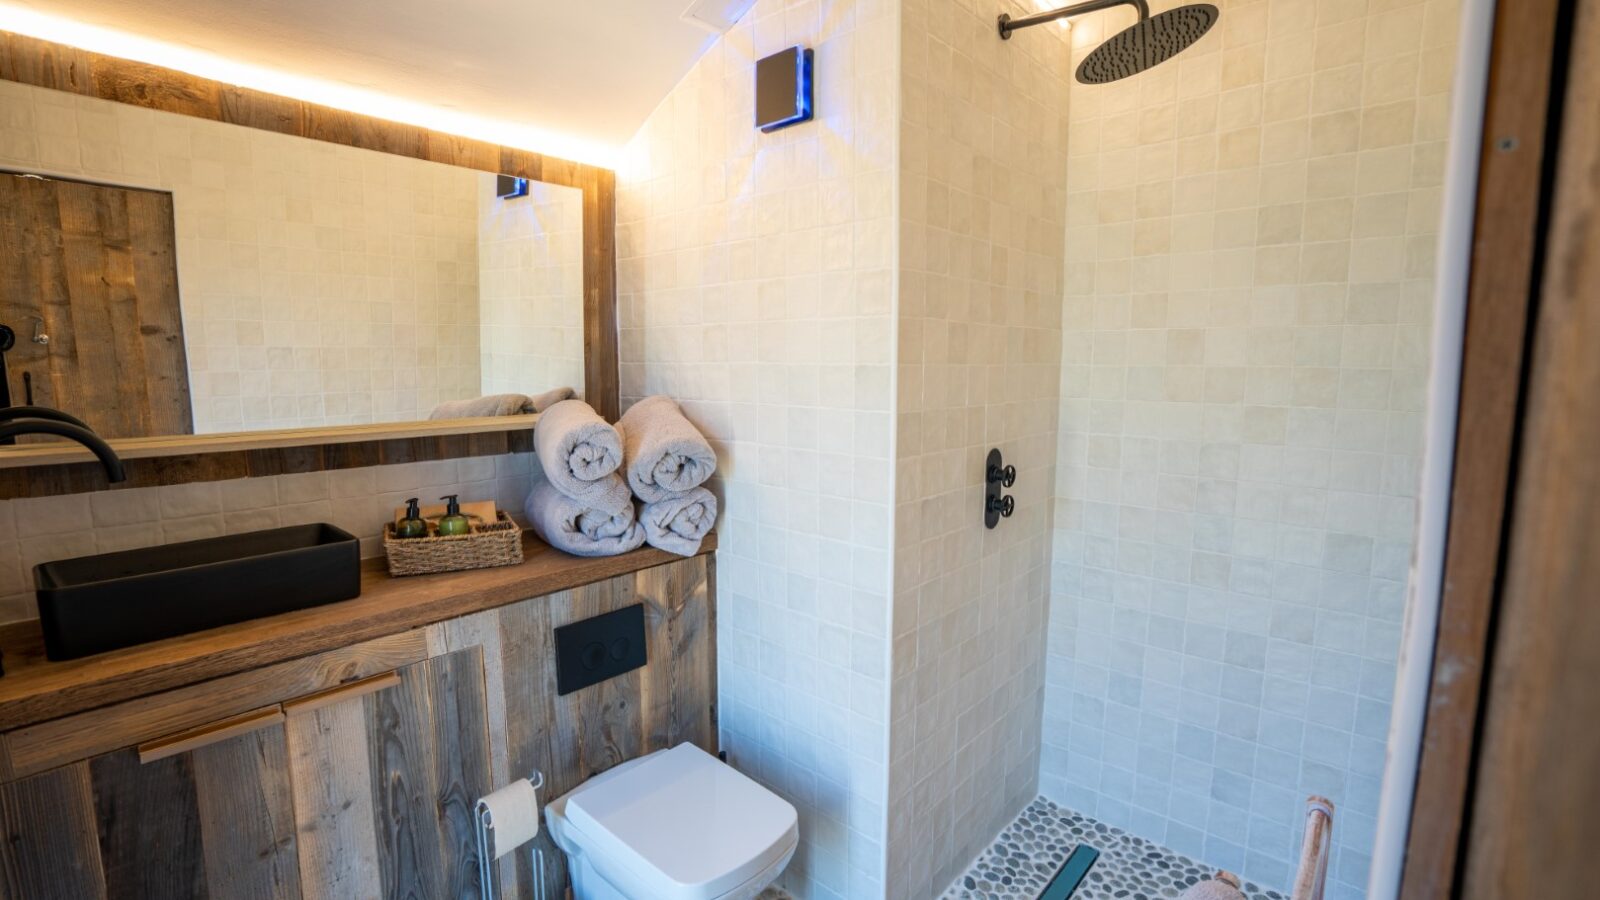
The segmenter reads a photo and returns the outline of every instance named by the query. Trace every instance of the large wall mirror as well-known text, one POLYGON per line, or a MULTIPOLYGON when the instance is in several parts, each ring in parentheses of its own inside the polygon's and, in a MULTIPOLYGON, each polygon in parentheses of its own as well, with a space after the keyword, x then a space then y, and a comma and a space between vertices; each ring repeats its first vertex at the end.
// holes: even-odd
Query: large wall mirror
MULTIPOLYGON (((179 74, 85 53, 87 72, 18 64, 25 53, 78 52, 12 36, 1 51, 0 152, 0 320, 4 370, 0 404, 48 406, 75 415, 125 452, 160 446, 191 455, 222 447, 280 446, 296 434, 309 445, 442 434, 510 430, 554 399, 576 395, 615 415, 614 258, 609 172, 346 114, 327 114, 316 107, 206 83, 179 74), (241 102, 271 105, 279 114, 245 125, 241 102), (147 81, 134 99, 122 97, 130 67, 147 81), (556 173, 549 181, 520 175, 531 167, 556 173)), ((44 457, 39 445, 62 438, 27 436, 0 443, 0 470, 44 457)))

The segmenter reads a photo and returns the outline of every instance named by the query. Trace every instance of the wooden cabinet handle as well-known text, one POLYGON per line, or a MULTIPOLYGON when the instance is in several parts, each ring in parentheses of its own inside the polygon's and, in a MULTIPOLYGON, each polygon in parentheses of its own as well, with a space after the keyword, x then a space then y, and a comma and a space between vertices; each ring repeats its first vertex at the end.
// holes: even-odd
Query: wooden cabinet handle
POLYGON ((141 763, 148 763, 193 750, 234 737, 282 723, 286 717, 278 704, 226 718, 137 745, 138 757, 141 763))
POLYGON ((282 709, 287 714, 303 713, 398 685, 402 681, 398 671, 391 671, 370 676, 306 695, 295 699, 283 702, 282 709))

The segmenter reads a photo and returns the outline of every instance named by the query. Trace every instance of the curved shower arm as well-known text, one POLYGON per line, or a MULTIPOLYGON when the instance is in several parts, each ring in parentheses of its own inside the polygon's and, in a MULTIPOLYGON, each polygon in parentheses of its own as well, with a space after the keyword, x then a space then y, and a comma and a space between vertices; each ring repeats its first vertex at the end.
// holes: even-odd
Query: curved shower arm
POLYGON ((48 420, 62 422, 92 431, 89 425, 82 420, 66 412, 49 407, 35 406, 13 406, 0 409, 0 422, 5 422, 20 419, 48 420))
POLYGON ((0 440, 30 434, 46 434, 68 438, 82 445, 94 453, 105 469, 109 481, 115 483, 124 481, 126 477, 121 461, 109 444, 89 429, 65 422, 42 419, 21 419, 0 424, 0 440))
POLYGON ((1123 5, 1130 5, 1136 8, 1141 22, 1151 17, 1147 0, 1086 0, 1079 3, 1053 10, 1016 18, 1012 18, 1009 14, 1001 14, 998 21, 999 33, 1002 39, 1009 39, 1011 32, 1023 28, 1123 5))

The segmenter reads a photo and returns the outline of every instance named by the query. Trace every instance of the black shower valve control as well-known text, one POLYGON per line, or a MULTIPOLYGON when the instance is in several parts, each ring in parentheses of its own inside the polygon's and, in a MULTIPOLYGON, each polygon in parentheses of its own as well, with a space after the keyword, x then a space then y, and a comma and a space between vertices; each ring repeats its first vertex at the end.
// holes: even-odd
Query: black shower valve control
POLYGON ((1011 496, 1004 494, 1004 490, 1012 486, 1016 480, 1016 466, 1005 464, 999 448, 989 450, 985 461, 984 522, 987 529, 995 528, 1001 518, 1011 517, 1015 510, 1015 499, 1011 496))

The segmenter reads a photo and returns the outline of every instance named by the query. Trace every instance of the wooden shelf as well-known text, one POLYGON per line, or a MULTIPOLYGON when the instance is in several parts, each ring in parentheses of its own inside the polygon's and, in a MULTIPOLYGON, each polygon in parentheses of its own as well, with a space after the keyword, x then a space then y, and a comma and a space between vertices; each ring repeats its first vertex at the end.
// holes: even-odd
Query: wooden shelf
MULTIPOLYGON (((362 595, 355 599, 251 621, 70 661, 50 662, 44 659, 42 637, 36 620, 0 626, 5 675, 0 678, 0 732, 121 701, 358 643, 468 614, 666 564, 681 557, 648 547, 615 557, 581 558, 561 553, 528 534, 524 543, 525 561, 516 566, 401 578, 388 576, 382 558, 363 561, 362 595)), ((716 550, 715 533, 703 542, 701 554, 716 550)))

